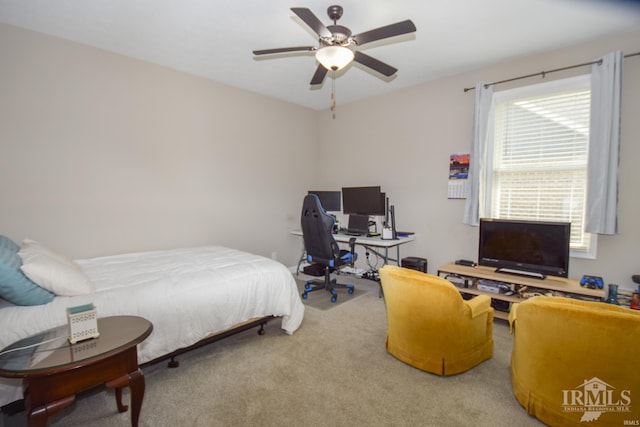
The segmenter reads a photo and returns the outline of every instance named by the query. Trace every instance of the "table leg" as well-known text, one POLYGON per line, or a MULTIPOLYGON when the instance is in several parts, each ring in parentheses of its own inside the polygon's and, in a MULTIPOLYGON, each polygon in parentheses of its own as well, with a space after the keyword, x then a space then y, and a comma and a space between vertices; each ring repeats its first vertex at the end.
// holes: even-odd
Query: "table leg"
POLYGON ((127 411, 128 407, 122 403, 122 388, 129 385, 129 376, 128 374, 111 381, 110 381, 105 384, 106 387, 114 388, 115 390, 116 399, 117 407, 119 412, 123 412, 127 411))
POLYGON ((132 427, 137 427, 141 408, 144 396, 145 387, 145 383, 144 376, 141 370, 139 369, 129 374, 130 383, 131 397, 131 402, 132 410, 131 417, 132 427))
POLYGON ((299 272, 300 266, 301 264, 306 261, 306 251, 303 247, 302 252, 300 258, 298 262, 296 271, 296 275, 297 277, 299 272))
POLYGON ((53 402, 51 402, 44 405, 33 408, 30 407, 29 397, 27 397, 27 425, 30 427, 45 427, 49 416, 54 414, 72 404, 75 399, 75 395, 73 395, 53 402))
POLYGON ((133 427, 137 426, 144 396, 145 386, 144 376, 141 370, 138 369, 114 380, 110 381, 105 384, 108 387, 115 388, 117 408, 119 412, 126 412, 129 406, 122 404, 122 387, 129 386, 131 393, 131 421, 133 427))

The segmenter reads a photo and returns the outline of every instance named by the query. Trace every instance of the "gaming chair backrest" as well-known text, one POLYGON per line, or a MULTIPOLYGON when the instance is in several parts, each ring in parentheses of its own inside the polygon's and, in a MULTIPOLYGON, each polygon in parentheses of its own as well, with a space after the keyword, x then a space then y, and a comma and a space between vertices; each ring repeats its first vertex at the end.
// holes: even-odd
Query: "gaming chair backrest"
POLYGON ((333 227, 336 219, 324 211, 318 197, 314 194, 309 194, 304 197, 301 218, 301 225, 305 249, 307 255, 312 257, 314 261, 327 263, 339 257, 339 247, 333 236, 333 227))

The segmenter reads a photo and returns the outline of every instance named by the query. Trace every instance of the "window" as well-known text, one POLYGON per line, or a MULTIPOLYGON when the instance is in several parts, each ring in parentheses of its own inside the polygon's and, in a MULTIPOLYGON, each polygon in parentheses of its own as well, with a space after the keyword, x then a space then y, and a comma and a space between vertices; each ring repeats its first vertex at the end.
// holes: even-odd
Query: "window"
POLYGON ((483 186, 483 215, 492 218, 571 222, 571 256, 595 257, 596 237, 584 232, 590 116, 590 75, 534 85, 495 93, 492 119, 489 126, 489 139, 490 167, 483 186))

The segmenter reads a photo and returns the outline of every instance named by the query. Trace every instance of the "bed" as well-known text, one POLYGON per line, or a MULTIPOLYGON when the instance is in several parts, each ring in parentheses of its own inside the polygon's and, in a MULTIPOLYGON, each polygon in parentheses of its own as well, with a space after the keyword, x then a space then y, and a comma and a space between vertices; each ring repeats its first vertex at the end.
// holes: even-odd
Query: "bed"
MULTIPOLYGON (((139 315, 151 321, 154 327, 152 334, 138 346, 139 364, 145 364, 189 348, 220 333, 226 332, 253 320, 272 316, 280 319, 282 331, 292 335, 303 321, 304 309, 293 276, 285 266, 274 260, 242 251, 219 246, 201 247, 134 253, 69 261, 62 258, 54 263, 58 268, 63 261, 79 271, 80 285, 67 276, 68 280, 58 281, 58 288, 45 289, 53 295, 48 303, 37 305, 19 306, 0 298, 0 349, 24 337, 67 323, 66 308, 91 303, 95 305, 99 317, 123 314, 139 315), (59 289, 71 283, 73 289, 59 289)), ((0 378, 0 407, 23 398, 19 381, 0 378)), ((37 273, 48 273, 47 278, 65 275, 48 266, 37 273)), ((25 272, 30 260, 21 254, 21 271, 25 272)), ((29 271, 25 276, 38 278, 38 274, 29 271)), ((5 237, 4 246, 11 245, 5 237)))

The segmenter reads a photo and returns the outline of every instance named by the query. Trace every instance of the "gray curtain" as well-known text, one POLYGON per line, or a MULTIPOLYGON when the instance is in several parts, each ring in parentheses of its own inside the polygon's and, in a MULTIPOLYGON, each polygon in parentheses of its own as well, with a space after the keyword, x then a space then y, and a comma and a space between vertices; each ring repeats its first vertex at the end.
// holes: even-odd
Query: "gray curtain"
POLYGON ((591 113, 587 189, 586 224, 585 228, 588 233, 609 234, 614 234, 618 232, 617 222, 618 176, 620 127, 621 85, 623 58, 622 51, 610 53, 603 57, 601 64, 594 64, 592 69, 591 96, 591 113))
POLYGON ((475 226, 479 225, 480 199, 480 180, 484 179, 483 174, 486 173, 487 149, 487 133, 489 121, 491 115, 493 91, 493 86, 486 87, 482 82, 477 82, 475 88, 475 97, 472 142, 470 153, 470 159, 468 179, 468 193, 466 199, 464 212, 463 223, 475 226))

